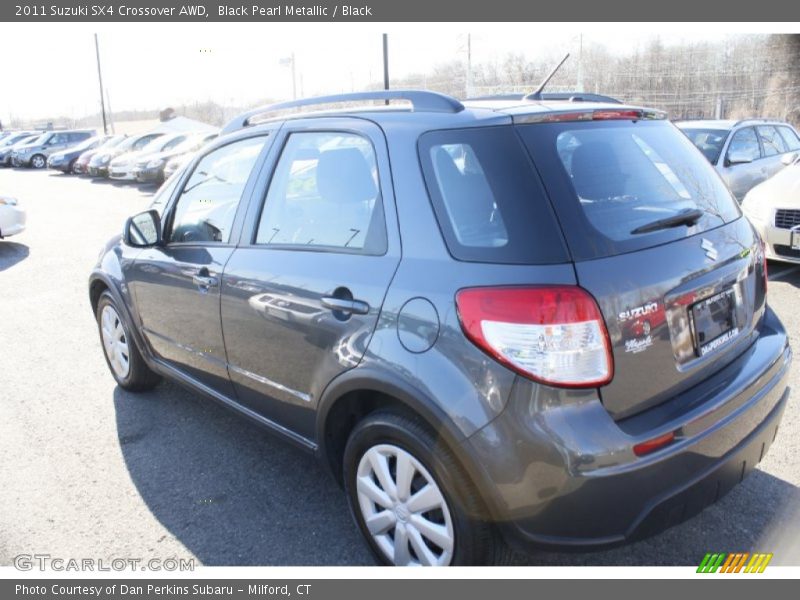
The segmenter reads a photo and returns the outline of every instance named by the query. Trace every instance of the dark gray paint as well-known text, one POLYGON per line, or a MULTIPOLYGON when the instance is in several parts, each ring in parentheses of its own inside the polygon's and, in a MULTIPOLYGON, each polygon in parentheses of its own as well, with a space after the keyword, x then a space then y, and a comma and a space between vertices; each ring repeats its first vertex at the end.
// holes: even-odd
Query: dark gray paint
POLYGON ((468 109, 456 114, 369 112, 272 122, 228 135, 208 146, 207 151, 248 135, 267 134, 271 137, 251 176, 233 228, 234 245, 202 253, 166 247, 138 251, 112 240, 92 275, 92 284, 112 288, 151 367, 255 420, 301 446, 326 456, 326 418, 341 396, 351 391, 382 392, 423 416, 455 450, 508 539, 518 544, 614 543, 630 537, 650 513, 656 514, 681 490, 709 477, 727 488, 733 471, 745 473, 767 448, 782 411, 791 354, 783 326, 764 306, 760 251, 744 218, 706 234, 718 250, 718 260, 709 263, 698 235, 648 251, 594 261, 541 266, 494 265, 454 261, 446 251, 422 179, 415 143, 428 129, 509 125, 510 117, 500 112, 468 109), (314 129, 356 131, 370 137, 376 149, 388 236, 388 253, 379 257, 257 247, 251 244, 269 178, 287 131, 314 129), (594 293, 607 319, 619 376, 603 389, 569 390, 540 385, 515 375, 464 339, 454 305, 455 292, 467 286, 542 284, 582 285, 594 293), (624 333, 614 318, 629 295, 661 299, 675 317, 677 293, 707 294, 731 281, 741 288, 742 335, 727 349, 700 360, 687 356, 678 323, 656 325, 652 332, 658 341, 637 356, 624 356, 624 333), (321 299, 342 285, 370 306, 367 314, 336 321, 321 299), (220 296, 189 287, 189 271, 204 266, 221 277, 220 296), (634 457, 633 444, 676 430, 678 442, 645 458, 634 457), (400 341, 411 323, 432 346, 421 353, 400 341), (157 299, 157 285, 168 285, 176 294, 157 299), (203 356, 164 340, 208 349, 203 356), (413 299, 423 299, 426 309, 404 310, 413 299), (275 298, 286 319, 265 309, 275 298), (196 315, 178 327, 172 318, 186 319, 192 310, 196 315))

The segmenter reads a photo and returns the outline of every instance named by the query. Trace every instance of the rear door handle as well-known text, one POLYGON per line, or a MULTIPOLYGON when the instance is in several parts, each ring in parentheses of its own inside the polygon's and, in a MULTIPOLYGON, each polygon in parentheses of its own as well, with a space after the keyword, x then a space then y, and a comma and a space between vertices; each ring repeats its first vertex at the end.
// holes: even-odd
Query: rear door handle
POLYGON ((217 287, 219 284, 219 280, 215 277, 209 275, 195 274, 193 277, 193 283, 197 286, 202 288, 206 288, 217 287))
POLYGON ((354 299, 346 299, 334 297, 322 297, 321 302, 322 306, 331 310, 346 313, 364 315, 368 314, 370 309, 369 304, 363 301, 354 299))

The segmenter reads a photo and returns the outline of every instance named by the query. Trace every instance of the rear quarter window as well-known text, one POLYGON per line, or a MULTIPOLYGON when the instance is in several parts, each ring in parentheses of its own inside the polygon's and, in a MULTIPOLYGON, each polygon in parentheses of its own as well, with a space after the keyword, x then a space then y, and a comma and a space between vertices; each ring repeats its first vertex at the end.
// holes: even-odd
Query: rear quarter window
POLYGON ((596 121, 523 125, 518 128, 542 177, 562 225, 573 256, 576 260, 604 257, 639 250, 672 241, 718 227, 739 217, 741 213, 729 192, 713 168, 693 146, 692 142, 667 121, 596 121), (638 229, 682 213, 699 210, 703 212, 701 218, 691 226, 681 225, 637 233, 638 229))
POLYGON ((464 261, 515 264, 549 264, 567 262, 568 255, 559 227, 542 185, 513 126, 502 126, 428 132, 420 137, 419 154, 425 181, 438 223, 449 251, 454 258, 464 261))

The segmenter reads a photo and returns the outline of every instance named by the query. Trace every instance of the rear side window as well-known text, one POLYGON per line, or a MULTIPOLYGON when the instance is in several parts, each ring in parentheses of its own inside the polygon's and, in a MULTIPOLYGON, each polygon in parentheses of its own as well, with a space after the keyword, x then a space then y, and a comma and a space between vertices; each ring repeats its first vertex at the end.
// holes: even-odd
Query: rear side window
POLYGON ((443 237, 452 256, 462 261, 519 264, 551 264, 568 261, 568 255, 556 220, 542 186, 520 141, 512 126, 428 132, 419 139, 419 152, 425 181, 443 237))
POLYGON ((740 213, 731 195, 710 164, 697 153, 690 141, 668 122, 626 121, 538 124, 519 126, 520 131, 545 182, 565 231, 573 256, 577 259, 590 259, 643 249, 706 231, 738 218, 740 213), (692 226, 654 226, 659 222, 699 211, 702 213, 692 226))
POLYGON ((761 140, 764 153, 765 156, 772 156, 786 152, 787 149, 783 140, 774 126, 759 126, 757 129, 761 140))
POLYGON ((776 129, 778 129, 789 151, 794 151, 800 149, 800 139, 793 129, 785 126, 780 126, 776 129))

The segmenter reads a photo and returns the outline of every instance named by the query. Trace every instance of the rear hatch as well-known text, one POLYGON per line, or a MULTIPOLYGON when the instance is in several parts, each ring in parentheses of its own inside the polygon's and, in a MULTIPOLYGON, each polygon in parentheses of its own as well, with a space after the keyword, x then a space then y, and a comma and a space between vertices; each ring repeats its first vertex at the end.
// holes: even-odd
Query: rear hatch
POLYGON ((608 328, 614 362, 614 378, 600 390, 603 403, 614 418, 621 419, 660 403, 708 377, 733 360, 752 343, 766 303, 762 245, 721 180, 699 151, 670 122, 619 109, 576 114, 575 120, 567 114, 549 122, 516 114, 517 129, 532 157, 550 197, 574 262, 578 283, 596 298, 608 328))

